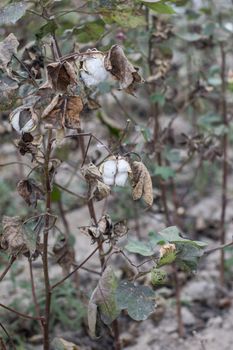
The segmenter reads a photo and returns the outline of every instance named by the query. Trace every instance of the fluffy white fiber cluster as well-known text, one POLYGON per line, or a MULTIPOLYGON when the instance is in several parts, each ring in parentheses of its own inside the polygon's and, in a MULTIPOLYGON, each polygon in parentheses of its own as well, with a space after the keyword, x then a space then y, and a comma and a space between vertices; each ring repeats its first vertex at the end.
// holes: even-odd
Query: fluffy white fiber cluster
POLYGON ((83 63, 83 66, 80 74, 86 86, 89 87, 98 85, 101 82, 107 79, 109 74, 106 70, 104 64, 104 55, 100 53, 97 53, 88 58, 87 57, 83 63))
POLYGON ((113 158, 105 161, 102 165, 100 170, 102 174, 103 180, 103 182, 107 185, 111 186, 115 185, 124 187, 128 178, 128 176, 131 171, 131 169, 129 163, 123 158, 118 157, 118 158, 115 157, 113 158))

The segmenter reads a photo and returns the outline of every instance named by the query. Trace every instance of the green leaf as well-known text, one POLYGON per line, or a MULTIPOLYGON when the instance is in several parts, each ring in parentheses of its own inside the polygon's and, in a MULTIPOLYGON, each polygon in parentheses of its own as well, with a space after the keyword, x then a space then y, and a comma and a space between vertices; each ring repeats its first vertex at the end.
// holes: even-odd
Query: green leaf
POLYGON ((22 2, 13 3, 9 5, 4 7, 5 8, 0 9, 0 25, 9 24, 14 24, 24 15, 29 4, 25 2, 21 1, 22 2))
POLYGON ((78 42, 82 43, 86 43, 91 41, 95 41, 99 40, 102 35, 104 34, 105 28, 105 23, 102 19, 98 19, 98 20, 93 21, 85 23, 85 24, 73 29, 73 33, 76 37, 78 42))
POLYGON ((203 255, 204 251, 199 247, 191 244, 191 240, 189 244, 180 243, 176 243, 176 247, 178 252, 176 258, 176 262, 179 267, 184 270, 188 272, 190 271, 194 271, 197 269, 197 265, 200 258, 203 255))
POLYGON ((57 25, 54 20, 49 20, 48 23, 47 23, 41 27, 40 28, 38 32, 37 31, 36 36, 37 40, 41 40, 44 37, 49 34, 54 34, 57 28, 57 25))
POLYGON ((116 22, 116 23, 122 27, 131 28, 137 28, 137 27, 145 25, 145 20, 144 16, 140 16, 137 14, 136 14, 131 10, 126 9, 122 8, 122 9, 115 11, 111 14, 111 19, 116 22))
POLYGON ((99 281, 97 286, 93 292, 89 302, 88 309, 88 322, 91 334, 95 337, 95 332, 97 316, 97 307, 99 311, 101 319, 106 325, 110 325, 118 316, 120 312, 120 310, 116 302, 115 295, 116 290, 118 285, 118 282, 116 277, 111 266, 108 266, 104 271, 99 281))
POLYGON ((51 198, 52 202, 59 202, 61 198, 61 193, 60 189, 56 186, 54 186, 52 191, 51 194, 51 198))
POLYGON ((165 238, 158 233, 153 231, 150 231, 148 235, 149 237, 150 242, 154 248, 157 244, 161 245, 166 243, 168 242, 164 239, 165 238))
POLYGON ((207 244, 205 242, 189 240, 190 239, 185 239, 180 236, 180 232, 178 228, 175 226, 171 226, 166 228, 161 231, 159 231, 159 233, 167 242, 172 243, 188 243, 197 247, 202 248, 206 247, 207 244))
POLYGON ((147 319, 150 314, 154 311, 156 306, 155 301, 155 295, 154 291, 150 288, 146 286, 136 286, 132 283, 127 281, 122 281, 119 285, 116 291, 116 300, 117 304, 120 309, 127 309, 129 316, 133 319, 139 321, 147 319))
POLYGON ((169 5, 168 5, 162 1, 156 2, 154 3, 150 2, 142 1, 144 5, 153 11, 154 11, 161 14, 174 14, 176 13, 174 9, 169 5))
POLYGON ((164 106, 166 99, 165 100, 165 95, 163 94, 157 93, 155 93, 151 95, 150 94, 150 98, 151 102, 156 103, 162 107, 164 106))
POLYGON ((173 178, 175 175, 175 173, 173 169, 169 167, 163 166, 157 166, 155 170, 155 174, 156 176, 160 176, 163 180, 167 181, 169 178, 173 178))
POLYGON ((152 245, 149 243, 145 243, 141 241, 137 240, 128 239, 128 243, 126 244, 125 249, 130 252, 133 253, 139 254, 143 256, 150 256, 155 254, 155 252, 152 245))

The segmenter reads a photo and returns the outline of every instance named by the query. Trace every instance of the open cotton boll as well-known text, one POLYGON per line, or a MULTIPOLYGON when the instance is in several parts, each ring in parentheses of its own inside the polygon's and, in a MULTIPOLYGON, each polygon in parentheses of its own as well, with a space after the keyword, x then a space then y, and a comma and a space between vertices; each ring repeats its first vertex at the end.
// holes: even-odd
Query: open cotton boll
POLYGON ((105 185, 112 186, 114 185, 114 179, 115 181, 114 176, 110 177, 106 176, 103 176, 103 181, 105 185))
POLYGON ((107 79, 108 75, 108 73, 105 68, 104 63, 104 55, 100 54, 98 54, 86 59, 83 63, 83 71, 81 71, 81 76, 84 82, 88 87, 92 86, 97 85, 101 82, 107 79))
POLYGON ((108 160, 104 162, 103 167, 103 176, 110 177, 114 177, 117 171, 117 161, 115 160, 108 160))
POLYGON ((99 82, 91 75, 85 72, 86 71, 81 71, 81 77, 87 87, 89 87, 93 86, 98 85, 99 82))
POLYGON ((10 118, 10 122, 13 128, 20 134, 33 131, 37 124, 38 119, 35 113, 29 108, 24 108, 20 107, 11 113, 10 118))
POLYGON ((118 172, 131 172, 131 169, 129 163, 124 159, 119 159, 118 162, 117 166, 118 172))
POLYGON ((116 175, 115 180, 115 185, 119 186, 124 187, 128 177, 128 172, 120 172, 116 175))

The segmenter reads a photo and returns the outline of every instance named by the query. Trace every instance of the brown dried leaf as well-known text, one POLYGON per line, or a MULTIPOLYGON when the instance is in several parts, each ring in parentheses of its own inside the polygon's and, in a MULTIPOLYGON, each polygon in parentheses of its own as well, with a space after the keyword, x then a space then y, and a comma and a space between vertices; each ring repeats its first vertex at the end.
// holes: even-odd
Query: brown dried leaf
POLYGON ((100 201, 105 198, 110 194, 110 187, 107 185, 103 183, 102 175, 101 174, 99 169, 92 163, 90 163, 90 164, 82 168, 82 173, 89 185, 89 198, 93 198, 93 197, 98 201, 100 201))
POLYGON ((19 43, 17 39, 13 33, 11 33, 1 42, 0 43, 0 67, 3 68, 7 69, 7 67, 12 58, 13 54, 15 54, 17 50, 19 43))
POLYGON ((78 83, 77 82, 77 76, 76 71, 74 66, 75 65, 70 62, 67 61, 63 62, 54 62, 48 65, 47 67, 47 71, 48 81, 40 88, 44 88, 44 86, 53 88, 57 91, 62 92, 66 92, 69 85, 78 83))
POLYGON ((63 237, 59 237, 53 248, 53 252, 57 263, 61 266, 64 274, 65 275, 69 273, 71 268, 75 262, 75 255, 73 247, 70 244, 67 238, 63 237))
POLYGON ((123 89, 127 92, 133 94, 135 82, 136 83, 142 82, 142 79, 138 72, 138 69, 131 64, 128 60, 124 53, 123 49, 118 45, 113 45, 105 57, 105 69, 111 73, 120 83, 120 89, 123 89))
POLYGON ((8 251, 11 255, 16 255, 19 253, 25 253, 29 250, 28 249, 26 245, 26 241, 24 236, 23 227, 23 223, 20 217, 17 216, 13 217, 4 216, 2 220, 3 230, 1 237, 0 244, 0 245, 3 249, 8 251))
POLYGON ((142 162, 134 161, 132 164, 132 185, 133 189, 132 194, 134 200, 138 200, 138 199, 142 198, 149 207, 153 204, 153 190, 151 178, 147 168, 146 167, 142 162))
POLYGON ((29 206, 31 205, 34 207, 38 206, 37 205, 37 200, 42 199, 40 200, 44 199, 44 194, 40 187, 33 182, 35 181, 28 179, 24 179, 26 180, 20 180, 17 185, 17 189, 19 194, 26 202, 29 206))
POLYGON ((93 192, 93 197, 97 200, 95 201, 100 201, 105 198, 110 194, 111 190, 109 186, 105 184, 101 181, 97 180, 96 185, 95 183, 95 188, 93 192))
POLYGON ((80 96, 69 96, 67 100, 67 104, 65 116, 65 126, 68 128, 72 129, 76 129, 80 127, 80 113, 82 112, 83 108, 83 104, 82 100, 80 96))

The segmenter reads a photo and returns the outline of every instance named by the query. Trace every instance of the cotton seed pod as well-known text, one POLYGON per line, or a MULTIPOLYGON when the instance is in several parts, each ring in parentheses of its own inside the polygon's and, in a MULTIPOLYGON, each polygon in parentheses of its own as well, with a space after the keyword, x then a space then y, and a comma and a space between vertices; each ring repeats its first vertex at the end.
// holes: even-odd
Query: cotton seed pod
POLYGON ((160 257, 161 258, 170 253, 172 253, 176 251, 176 247, 175 244, 170 243, 166 243, 168 244, 165 244, 161 246, 159 251, 160 257))
POLYGON ((37 126, 38 124, 38 118, 36 114, 31 107, 27 107, 21 106, 13 111, 10 115, 10 122, 12 126, 19 134, 28 133, 32 132, 37 126))
POLYGON ((134 161, 132 164, 132 196, 134 200, 139 200, 141 197, 148 206, 152 206, 153 202, 153 190, 151 178, 148 170, 144 164, 142 162, 134 161))
POLYGON ((131 169, 129 163, 122 157, 112 157, 107 160, 101 165, 100 170, 101 173, 103 178, 103 182, 107 185, 111 186, 115 185, 119 186, 124 187, 126 182, 128 178, 129 173, 131 173, 131 169))
POLYGON ((108 73, 105 68, 104 63, 104 54, 100 53, 101 52, 97 52, 92 55, 86 58, 83 62, 83 64, 82 69, 80 73, 83 80, 86 86, 89 87, 97 85, 101 82, 107 79, 108 75, 108 73))

